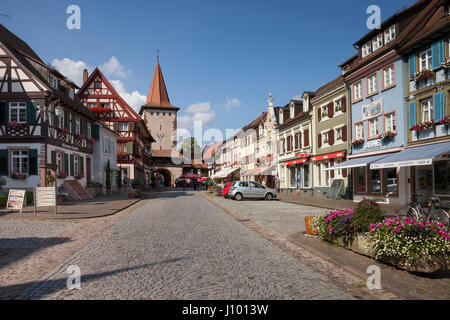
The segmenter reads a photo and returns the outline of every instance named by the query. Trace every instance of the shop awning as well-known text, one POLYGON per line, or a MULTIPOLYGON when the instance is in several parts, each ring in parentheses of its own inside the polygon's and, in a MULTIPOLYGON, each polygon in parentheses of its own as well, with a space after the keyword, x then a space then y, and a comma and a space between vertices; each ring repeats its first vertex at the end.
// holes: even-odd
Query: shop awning
POLYGON ((369 164, 374 162, 385 158, 391 155, 392 154, 383 154, 381 155, 377 155, 364 157, 356 158, 347 161, 338 165, 325 169, 326 170, 333 170, 346 169, 351 168, 364 167, 369 164))
POLYGON ((265 176, 274 175, 275 170, 276 172, 276 167, 274 166, 270 166, 272 167, 259 167, 251 170, 245 173, 244 176, 258 176, 260 175, 265 176))
POLYGON ((302 158, 304 159, 299 159, 290 161, 283 163, 284 165, 289 166, 295 165, 298 164, 302 164, 308 162, 308 159, 306 158, 302 158))
POLYGON ((273 176, 271 175, 275 176, 277 171, 277 166, 273 165, 274 166, 266 167, 261 173, 261 175, 264 176, 273 176))
POLYGON ((258 167, 256 168, 248 171, 242 176, 257 176, 261 174, 261 171, 262 167, 258 167))
POLYGON ((236 171, 240 170, 240 168, 228 168, 230 169, 226 169, 222 170, 215 174, 210 177, 212 178, 224 178, 228 176, 236 171))
POLYGON ((342 158, 345 156, 345 152, 342 151, 342 152, 333 153, 324 155, 311 157, 311 161, 314 162, 330 159, 342 158))
POLYGON ((433 163, 434 158, 445 154, 450 152, 450 141, 446 141, 448 142, 438 143, 408 148, 398 153, 391 155, 390 156, 371 163, 371 169, 391 168, 402 167, 416 166, 429 165, 433 163))

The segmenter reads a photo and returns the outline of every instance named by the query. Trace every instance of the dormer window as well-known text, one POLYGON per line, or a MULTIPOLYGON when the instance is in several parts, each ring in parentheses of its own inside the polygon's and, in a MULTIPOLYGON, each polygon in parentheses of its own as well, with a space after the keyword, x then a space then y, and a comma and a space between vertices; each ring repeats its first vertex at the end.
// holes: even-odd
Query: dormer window
POLYGON ((280 124, 283 124, 284 121, 283 116, 283 110, 280 110, 279 118, 280 124))
POLYGON ((50 75, 49 81, 51 88, 56 89, 58 89, 58 82, 57 78, 52 75, 50 75))
POLYGON ((304 99, 303 108, 303 110, 305 113, 308 112, 309 102, 309 98, 305 98, 307 99, 304 99))
POLYGON ((295 107, 292 103, 291 105, 290 108, 290 117, 291 119, 294 118, 295 114, 295 107))
POLYGON ((71 100, 74 100, 74 92, 73 88, 69 88, 68 95, 71 100))
POLYGON ((364 44, 362 48, 362 56, 363 58, 372 53, 371 42, 367 42, 369 43, 364 44))
POLYGON ((385 42, 386 44, 394 40, 396 36, 395 26, 396 25, 392 26, 384 32, 385 42))
POLYGON ((383 35, 381 34, 380 33, 377 37, 372 40, 372 46, 374 52, 383 46, 383 35))

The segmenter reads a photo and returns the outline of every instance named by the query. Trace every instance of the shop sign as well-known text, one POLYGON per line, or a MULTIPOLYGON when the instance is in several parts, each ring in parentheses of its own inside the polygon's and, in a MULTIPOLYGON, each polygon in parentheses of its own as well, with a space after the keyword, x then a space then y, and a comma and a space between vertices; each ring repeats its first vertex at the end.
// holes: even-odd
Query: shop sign
POLYGON ((339 153, 334 153, 325 155, 312 157, 311 160, 312 161, 314 162, 319 161, 330 159, 340 158, 344 157, 344 152, 337 152, 339 153))
POLYGON ((375 139, 377 140, 372 140, 367 142, 365 146, 366 151, 368 149, 369 149, 381 147, 381 139, 375 139))
POLYGON ((295 157, 300 158, 305 158, 309 157, 309 154, 303 153, 295 153, 295 157))
POLYGON ((290 161, 285 163, 286 166, 290 166, 298 164, 302 164, 307 162, 307 159, 298 159, 300 160, 296 160, 290 161))
POLYGON ((383 107, 382 98, 362 106, 362 120, 366 120, 375 117, 379 115, 383 112, 383 107))

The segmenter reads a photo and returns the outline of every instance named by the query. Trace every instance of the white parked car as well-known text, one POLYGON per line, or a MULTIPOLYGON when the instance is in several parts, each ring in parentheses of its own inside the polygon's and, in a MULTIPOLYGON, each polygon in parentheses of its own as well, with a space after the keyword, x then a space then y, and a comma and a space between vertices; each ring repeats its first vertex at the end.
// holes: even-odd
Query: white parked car
POLYGON ((275 190, 264 186, 261 184, 251 181, 236 181, 230 188, 228 194, 229 198, 239 201, 249 198, 250 199, 261 199, 272 200, 278 196, 275 190))

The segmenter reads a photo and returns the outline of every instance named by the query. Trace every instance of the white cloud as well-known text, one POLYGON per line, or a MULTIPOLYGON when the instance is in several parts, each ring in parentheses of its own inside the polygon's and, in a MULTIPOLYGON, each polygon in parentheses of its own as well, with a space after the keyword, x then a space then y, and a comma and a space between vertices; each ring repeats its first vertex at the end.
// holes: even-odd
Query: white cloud
POLYGON ((240 107, 242 104, 242 103, 239 99, 235 98, 230 99, 230 98, 227 97, 226 99, 226 103, 225 101, 224 106, 227 111, 231 111, 232 109, 240 107))
POLYGON ((92 70, 92 68, 88 67, 86 63, 82 61, 75 61, 68 58, 65 58, 61 60, 57 59, 54 59, 51 64, 62 74, 68 78, 81 87, 83 80, 83 73, 84 69, 92 70))
POLYGON ((119 61, 115 56, 112 56, 109 61, 104 63, 99 69, 103 72, 108 76, 116 76, 121 78, 125 78, 129 76, 131 73, 131 71, 126 69, 119 61))
POLYGON ((145 104, 147 96, 141 94, 137 91, 134 91, 130 93, 126 90, 124 85, 122 81, 118 80, 111 80, 110 82, 111 84, 117 92, 135 111, 139 112, 141 106, 145 104))
POLYGON ((194 121, 198 121, 202 122, 202 127, 212 122, 215 116, 215 112, 211 108, 210 102, 200 103, 194 104, 185 109, 187 114, 182 116, 178 117, 178 128, 190 129, 194 127, 194 121))

